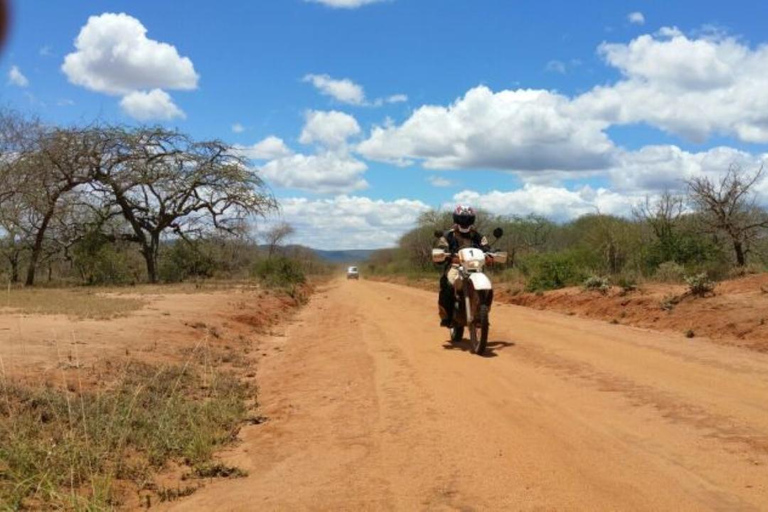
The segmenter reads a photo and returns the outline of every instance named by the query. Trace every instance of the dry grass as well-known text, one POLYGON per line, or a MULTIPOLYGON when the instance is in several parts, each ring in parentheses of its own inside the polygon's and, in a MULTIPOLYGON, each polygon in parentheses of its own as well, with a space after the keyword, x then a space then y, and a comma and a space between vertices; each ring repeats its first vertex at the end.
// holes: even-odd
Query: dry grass
MULTIPOLYGON (((51 386, 32 386, 9 382, 0 375, 0 509, 50 509, 105 510, 121 505, 127 484, 147 500, 151 494, 162 500, 179 497, 154 483, 153 475, 170 464, 192 467, 192 475, 230 477, 244 476, 241 470, 211 463, 214 452, 234 440, 248 413, 248 405, 255 391, 231 374, 195 365, 160 367, 133 362, 115 374, 113 380, 94 390, 82 390, 75 381, 62 389, 51 386)), ((191 486, 186 493, 197 487, 191 486)))
POLYGON ((126 315, 141 308, 145 302, 137 298, 131 298, 108 296, 94 290, 76 289, 9 289, 4 290, 0 295, 0 313, 44 314, 49 315, 64 315, 80 319, 109 319, 126 315))
POLYGON ((164 284, 144 284, 136 286, 126 287, 108 287, 100 289, 99 292, 105 294, 121 296, 145 296, 175 294, 189 294, 206 293, 222 291, 230 291, 249 292, 262 289, 259 284, 251 280, 216 280, 210 279, 208 280, 192 281, 180 283, 164 284))

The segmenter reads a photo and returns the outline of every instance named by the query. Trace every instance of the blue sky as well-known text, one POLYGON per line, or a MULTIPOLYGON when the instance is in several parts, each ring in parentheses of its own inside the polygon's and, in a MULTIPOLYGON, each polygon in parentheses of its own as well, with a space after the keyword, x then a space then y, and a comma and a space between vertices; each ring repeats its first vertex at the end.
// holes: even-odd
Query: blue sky
POLYGON ((768 10, 761 2, 607 2, 475 0, 279 0, 199 2, 18 0, 12 4, 13 26, 0 65, 7 82, 0 89, 5 104, 57 123, 91 122, 95 119, 125 123, 158 123, 177 127, 201 138, 217 137, 243 147, 283 204, 283 217, 297 226, 296 241, 324 248, 365 248, 391 245, 423 209, 469 201, 500 214, 539 212, 561 221, 595 209, 621 215, 643 196, 678 187, 690 175, 723 172, 731 162, 758 167, 768 147, 768 93, 768 52, 762 23, 768 10), (338 230, 349 234, 339 242, 338 230))

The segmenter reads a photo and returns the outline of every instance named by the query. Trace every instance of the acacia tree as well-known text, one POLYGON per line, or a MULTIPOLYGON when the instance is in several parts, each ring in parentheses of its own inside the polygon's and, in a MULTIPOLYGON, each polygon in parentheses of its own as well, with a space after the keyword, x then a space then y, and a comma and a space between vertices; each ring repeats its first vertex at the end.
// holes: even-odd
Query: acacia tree
POLYGON ((95 171, 96 188, 124 217, 131 232, 120 234, 121 238, 138 243, 146 263, 149 282, 158 281, 158 257, 162 236, 172 234, 185 240, 212 231, 241 234, 249 217, 264 214, 277 208, 277 203, 254 170, 248 167, 230 146, 218 141, 196 141, 181 133, 160 128, 141 128, 130 130, 113 128, 102 133, 110 157, 95 171))
POLYGON ((510 266, 515 266, 520 255, 530 251, 537 251, 542 249, 546 245, 550 238, 553 230, 553 223, 541 216, 534 214, 530 214, 524 217, 518 216, 513 216, 507 219, 499 219, 500 223, 503 228, 505 233, 498 246, 499 248, 508 252, 510 266))
POLYGON ((288 222, 280 222, 265 232, 263 237, 268 247, 268 257, 272 257, 278 246, 286 239, 295 233, 295 229, 288 222))
POLYGON ((15 283, 19 280, 20 265, 26 246, 26 234, 24 218, 29 209, 23 198, 29 187, 29 183, 24 174, 19 171, 20 158, 34 150, 40 134, 40 125, 37 120, 28 118, 9 110, 0 110, 0 237, 0 253, 8 263, 11 281, 15 283))
MULTIPOLYGON (((12 253, 23 248, 28 254, 26 285, 34 285, 37 268, 44 254, 51 224, 60 212, 62 202, 79 188, 89 183, 92 178, 91 168, 88 163, 92 149, 82 130, 45 127, 35 119, 29 119, 12 112, 5 111, 0 114, 0 192, 0 206, 3 229, 11 240, 6 242, 12 253)), ((18 265, 18 259, 12 265, 18 265)))
POLYGON ((752 243, 768 225, 768 219, 764 211, 757 206, 756 199, 753 188, 763 175, 763 167, 753 174, 747 173, 737 166, 732 165, 727 173, 718 180, 713 180, 706 176, 696 177, 686 181, 691 201, 700 214, 700 218, 705 229, 711 233, 722 233, 726 235, 733 249, 738 267, 744 266, 752 243))
POLYGON ((664 191, 659 197, 652 201, 650 197, 646 196, 645 201, 635 206, 632 211, 635 218, 649 226, 658 244, 660 262, 678 260, 680 239, 677 232, 680 222, 685 210, 685 199, 681 196, 675 195, 668 191, 664 191))

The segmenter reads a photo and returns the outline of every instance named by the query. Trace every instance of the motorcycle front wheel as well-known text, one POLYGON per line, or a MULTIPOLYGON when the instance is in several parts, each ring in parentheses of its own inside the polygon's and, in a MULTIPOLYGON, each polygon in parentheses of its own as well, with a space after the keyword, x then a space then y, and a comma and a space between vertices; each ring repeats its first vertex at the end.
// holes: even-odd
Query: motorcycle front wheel
POLYGON ((477 310, 477 316, 469 327, 470 333, 470 344, 472 353, 479 355, 483 354, 487 346, 489 327, 489 307, 485 304, 481 304, 477 310))

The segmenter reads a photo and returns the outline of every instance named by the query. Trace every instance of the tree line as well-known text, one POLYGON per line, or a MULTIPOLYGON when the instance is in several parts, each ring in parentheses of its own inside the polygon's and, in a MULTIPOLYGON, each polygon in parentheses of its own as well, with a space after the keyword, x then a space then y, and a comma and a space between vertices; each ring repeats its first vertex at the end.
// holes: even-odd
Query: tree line
MULTIPOLYGON (((238 265, 236 260, 255 247, 242 239, 254 217, 264 216, 277 210, 278 203, 257 173, 230 145, 218 140, 197 140, 184 133, 160 127, 131 127, 98 124, 68 127, 52 126, 12 111, 0 111, 0 255, 3 259, 3 271, 10 281, 35 285, 40 267, 47 267, 49 275, 56 269, 77 274, 86 282, 94 270, 109 272, 111 266, 132 267, 138 279, 135 257, 140 258, 143 268, 142 277, 153 284, 161 279, 161 251, 173 271, 173 266, 206 265, 205 258, 238 265)), ((287 235, 283 225, 277 241, 287 235)))
MULTIPOLYGON (((762 270, 768 262, 768 214, 757 200, 756 189, 764 170, 749 171, 733 166, 719 176, 697 176, 687 181, 682 193, 665 192, 656 197, 648 197, 633 208, 631 216, 624 217, 594 212, 564 223, 558 223, 539 215, 495 215, 482 211, 478 215, 477 230, 487 234, 496 226, 502 227, 506 234, 493 245, 509 253, 508 265, 502 271, 525 278, 531 290, 548 289, 577 284, 592 275, 611 276, 618 280, 674 274, 673 279, 704 272, 716 279, 745 272, 748 267, 762 270)), ((435 241, 433 231, 448 229, 452 225, 451 212, 434 210, 420 215, 415 228, 403 235, 396 248, 379 251, 371 257, 367 270, 374 273, 432 273, 431 250, 435 241)))

